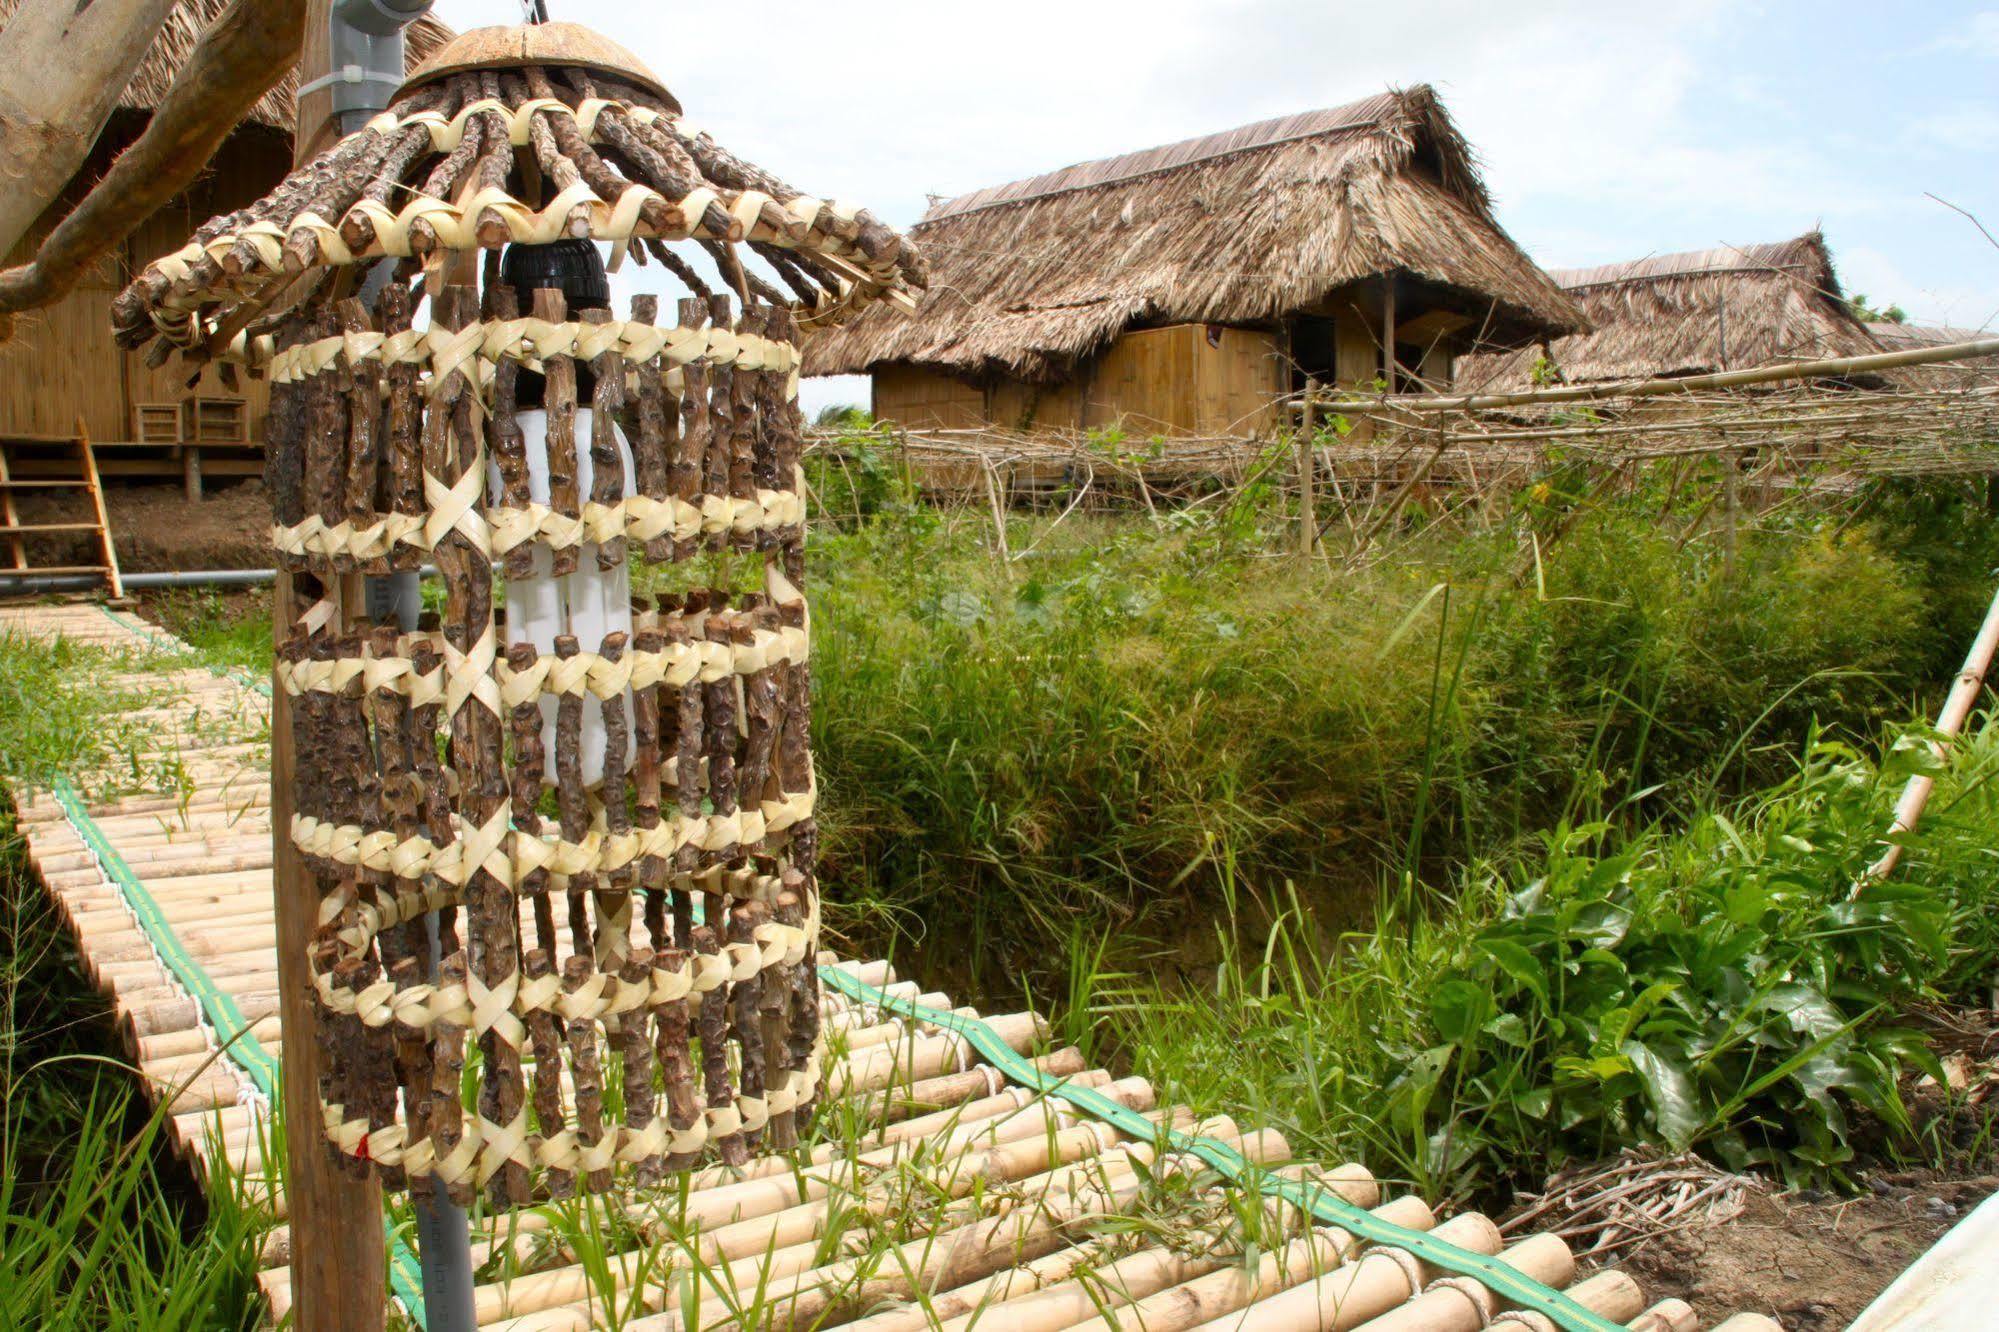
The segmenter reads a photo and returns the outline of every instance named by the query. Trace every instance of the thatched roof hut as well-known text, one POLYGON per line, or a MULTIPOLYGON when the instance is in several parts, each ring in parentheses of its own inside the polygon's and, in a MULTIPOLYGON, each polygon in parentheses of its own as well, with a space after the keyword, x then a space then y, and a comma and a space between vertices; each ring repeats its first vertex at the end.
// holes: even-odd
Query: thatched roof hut
MULTIPOLYGON (((210 418, 211 439, 215 422, 241 422, 242 446, 256 439, 267 393, 260 380, 225 389, 211 370, 191 387, 185 369, 148 367, 145 356, 125 353, 112 341, 110 300, 145 264, 180 247, 194 226, 211 215, 246 205, 281 180, 290 166, 296 77, 289 75, 261 99, 189 189, 139 224, 131 236, 62 301, 19 318, 17 337, 0 354, 0 433, 12 436, 69 435, 79 417, 100 445, 137 441, 140 407, 156 423, 197 397, 220 399, 224 409, 210 418)), ((104 173, 113 159, 139 135, 205 28, 228 8, 229 0, 180 0, 137 68, 85 165, 10 260, 19 261, 104 173)), ((106 474, 143 477, 178 474, 185 459, 170 449, 112 449, 99 459, 106 474)), ((409 29, 406 56, 413 66, 451 36, 449 27, 427 18, 409 29)), ((261 462, 239 456, 209 458, 209 475, 257 472, 261 462)), ((0 27, 21 8, 22 0, 0 0, 0 27)))
MULTIPOLYGON (((1246 376, 1269 394, 1290 388, 1289 362, 1325 379, 1370 378, 1384 371, 1379 349, 1388 340, 1401 344, 1400 369, 1412 377, 1432 351, 1473 335, 1504 345, 1563 335, 1585 326, 1580 310, 1500 229, 1468 146, 1429 87, 1421 86, 1064 169, 954 198, 932 207, 912 232, 934 264, 931 293, 911 320, 878 311, 814 339, 806 354, 809 374, 876 372, 877 392, 914 372, 939 392, 939 376, 1015 400, 1086 380, 1133 333, 1192 326, 1218 351, 1219 330, 1256 333, 1238 351, 1263 363, 1246 376), (1345 342, 1347 376, 1339 375, 1335 348, 1345 342), (1321 326, 1296 330, 1299 316, 1319 318, 1321 326), (1343 338, 1332 325, 1345 315, 1353 322, 1343 338)), ((1098 402, 1099 413, 1124 408, 1170 420, 1130 396, 1098 402)), ((1084 425, 1092 413, 1086 392, 1076 402, 1084 425)), ((987 420, 1002 414, 1000 401, 986 402, 987 420)))
MULTIPOLYGON (((1801 360, 1873 354, 1884 348, 1847 305, 1824 237, 1815 230, 1790 241, 1662 255, 1591 268, 1553 270, 1551 276, 1583 306, 1594 330, 1555 340, 1546 346, 1541 378, 1580 383, 1681 376, 1801 360)), ((1543 348, 1468 355, 1458 363, 1457 386, 1469 390, 1508 391, 1532 387, 1543 348)))

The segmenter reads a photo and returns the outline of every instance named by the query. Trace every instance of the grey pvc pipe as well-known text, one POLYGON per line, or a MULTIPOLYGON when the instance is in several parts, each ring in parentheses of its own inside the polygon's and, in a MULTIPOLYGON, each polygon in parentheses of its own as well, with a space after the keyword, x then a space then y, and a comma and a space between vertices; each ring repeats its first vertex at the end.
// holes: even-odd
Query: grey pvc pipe
MULTIPOLYGON (((275 571, 271 569, 254 570, 156 571, 124 573, 121 580, 127 589, 140 591, 201 586, 241 587, 267 585, 274 581, 275 571)), ((73 591, 87 591, 102 585, 104 579, 94 574, 49 574, 15 573, 0 568, 0 591, 14 596, 73 591)), ((420 571, 391 575, 396 579, 433 578, 439 575, 435 565, 424 565, 420 571)))
POLYGON ((404 29, 431 9, 431 0, 336 0, 330 12, 331 71, 322 82, 331 88, 332 108, 343 133, 352 133, 386 106, 391 93, 403 83, 405 74, 404 29))

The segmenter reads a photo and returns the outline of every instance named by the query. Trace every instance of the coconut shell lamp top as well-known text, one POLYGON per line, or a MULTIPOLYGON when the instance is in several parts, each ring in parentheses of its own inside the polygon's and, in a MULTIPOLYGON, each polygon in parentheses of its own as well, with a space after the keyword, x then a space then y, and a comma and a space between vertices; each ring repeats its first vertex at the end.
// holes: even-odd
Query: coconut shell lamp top
POLYGON ((385 111, 242 212, 213 219, 117 297, 115 319, 126 342, 249 362, 273 384, 265 440, 279 586, 277 676, 295 764, 276 786, 293 813, 281 829, 317 900, 309 941, 325 1137, 344 1167, 397 1182, 436 1179, 462 1202, 481 1189, 494 1207, 666 1178, 712 1156, 732 1164, 793 1144, 821 1086, 817 889, 796 329, 875 299, 908 301, 924 272, 913 248, 862 210, 809 197, 717 146, 629 53, 577 27, 548 25, 470 33, 439 52, 385 111), (443 575, 443 610, 411 627, 358 618, 341 576, 409 570, 432 561, 443 575), (614 311, 605 252, 664 265, 689 292, 665 316, 650 294, 614 311), (632 564, 643 561, 656 595, 632 597, 632 564))

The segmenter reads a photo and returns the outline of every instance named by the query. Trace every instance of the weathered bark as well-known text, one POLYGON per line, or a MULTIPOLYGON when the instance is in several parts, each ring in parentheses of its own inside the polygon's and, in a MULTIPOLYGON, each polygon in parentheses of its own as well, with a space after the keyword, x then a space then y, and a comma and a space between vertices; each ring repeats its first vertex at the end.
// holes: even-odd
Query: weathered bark
MULTIPOLYGON (((645 1007, 640 1007, 624 1015, 621 1020, 617 1040, 622 1062, 625 1120, 634 1131, 644 1131, 656 1117, 656 1092, 654 1083, 653 1048, 645 1007)), ((626 986, 649 986, 654 957, 650 948, 634 948, 624 960, 618 974, 626 986)), ((649 1154, 634 1164, 635 1181, 641 1185, 657 1184, 662 1176, 662 1157, 658 1154, 649 1154)))
MULTIPOLYGON (((762 370, 737 370, 731 378, 731 434, 728 447, 726 470, 726 493, 739 500, 755 500, 754 456, 759 430, 758 400, 764 375, 762 370)), ((761 337, 767 325, 767 312, 761 307, 745 306, 739 322, 739 332, 761 337)), ((731 533, 732 545, 746 549, 769 543, 768 535, 759 533, 731 533)))
MULTIPOLYGON (((588 832, 590 820, 587 792, 583 782, 581 762, 581 730, 584 702, 579 694, 561 694, 558 699, 555 739, 556 790, 562 838, 573 843, 581 840, 588 832)), ((573 952, 586 958, 595 956, 586 904, 596 885, 596 876, 588 870, 571 875, 567 887, 573 952)), ((562 661, 576 657, 581 647, 573 635, 559 635, 554 640, 555 654, 562 661)))
MULTIPOLYGON (((678 813, 686 819, 699 820, 703 814, 704 785, 701 778, 705 707, 703 687, 696 679, 676 690, 675 707, 676 724, 675 782, 678 813)), ((666 614, 663 627, 669 643, 691 642, 690 619, 697 621, 707 602, 696 594, 689 594, 686 614, 666 614)), ((699 848, 688 845, 677 848, 674 868, 678 875, 690 875, 700 866, 699 848)), ((685 891, 676 894, 676 913, 691 912, 691 900, 685 891)), ((686 937, 677 918, 676 943, 686 937)), ((669 609, 663 600, 661 608, 664 613, 669 609)))
MULTIPOLYGON (((590 452, 592 471, 591 499, 598 504, 615 506, 623 499, 625 475, 615 424, 625 402, 624 358, 619 351, 610 348, 592 360, 592 422, 590 452)), ((596 558, 598 569, 608 571, 624 563, 626 540, 622 535, 600 542, 596 558)), ((585 325, 602 325, 611 321, 607 310, 585 310, 579 317, 585 325)))
MULTIPOLYGON (((501 356, 494 367, 493 403, 489 437, 500 480, 499 505, 510 508, 526 508, 532 500, 524 435, 517 419, 520 362, 512 356, 501 356)), ((509 321, 519 316, 518 297, 512 288, 503 284, 491 284, 487 290, 496 320, 509 321)), ((529 540, 511 549, 504 558, 507 577, 519 579, 531 576, 534 542, 529 540)))
MULTIPOLYGON (((802 1070, 808 1066, 819 1039, 822 1019, 820 1007, 820 985, 816 961, 808 949, 807 957, 790 969, 790 1004, 786 1034, 789 1069, 802 1070)), ((780 893, 777 900, 778 918, 788 924, 805 925, 811 912, 811 896, 816 890, 807 875, 795 868, 789 868, 782 876, 780 893)), ((800 1105, 794 1119, 797 1131, 802 1132, 810 1119, 812 1104, 809 1098, 800 1105)))
MULTIPOLYGON (((457 1149, 464 1137, 464 1112, 460 1097, 464 1064, 466 1028, 448 1018, 440 1018, 431 1027, 433 1058, 429 1125, 437 1159, 441 1161, 457 1149)), ((462 986, 469 972, 463 951, 454 951, 443 959, 439 969, 440 987, 462 986)), ((472 1175, 446 1183, 452 1202, 468 1207, 472 1199, 472 1175)))
MULTIPOLYGON (((682 367, 681 426, 670 470, 670 488, 674 497, 688 504, 698 504, 701 493, 703 469, 710 436, 708 408, 708 372, 703 362, 695 360, 682 367)), ((679 327, 696 330, 706 324, 708 301, 687 297, 678 303, 679 327)), ((674 543, 672 557, 677 560, 684 559, 700 547, 700 537, 674 543)))
MULTIPOLYGON (((571 1020, 567 1031, 575 1096, 577 1140, 586 1148, 600 1143, 604 1135, 602 1084, 598 1039, 599 1024, 594 1019, 571 1020)), ((573 956, 564 964, 563 989, 573 995, 587 982, 593 970, 588 957, 573 956)), ((611 1172, 607 1169, 589 1171, 584 1186, 591 1192, 604 1192, 610 1188, 611 1172)))
MULTIPOLYGON (((547 456, 551 509, 572 519, 581 515, 575 451, 576 439, 577 382, 574 358, 567 356, 549 356, 544 364, 547 456)), ((567 316, 566 301, 561 291, 554 289, 537 289, 533 299, 534 317, 553 323, 563 323, 567 316)), ((579 546, 552 547, 551 576, 561 577, 576 571, 579 561, 579 546)))
MULTIPOLYGON (((710 425, 702 465, 702 493, 721 496, 730 494, 730 460, 736 428, 734 391, 737 372, 731 364, 716 364, 709 368, 707 374, 710 425)), ((718 294, 708 299, 710 322, 716 328, 731 327, 730 301, 727 296, 718 294)), ((710 547, 720 547, 732 534, 722 533, 711 538, 710 547)))
MULTIPOLYGON (((728 1043, 731 984, 726 982, 700 996, 698 1027, 702 1047, 703 1089, 705 1104, 712 1109, 733 1105, 735 1090, 731 1077, 728 1043)), ((748 1152, 739 1133, 719 1136, 711 1143, 726 1165, 740 1165, 748 1160, 748 1152)), ((692 931, 695 951, 712 956, 721 951, 716 925, 703 923, 692 931)))
MULTIPOLYGON (((536 1008, 525 1015, 536 1063, 533 1078, 533 1100, 540 1133, 544 1139, 557 1137, 566 1125, 561 1082, 563 1063, 562 1050, 564 1035, 560 1020, 546 1008, 536 1008)), ((545 946, 527 951, 523 959, 523 972, 531 981, 553 975, 550 951, 545 946)), ((551 1195, 559 1200, 574 1195, 574 1174, 566 1168, 551 1165, 546 1172, 546 1184, 551 1195)))
MULTIPOLYGON (((633 717, 636 758, 633 773, 635 824, 642 833, 656 829, 661 823, 662 764, 661 715, 659 696, 664 686, 656 685, 633 689, 633 717)), ((645 894, 644 918, 651 948, 662 951, 673 943, 664 922, 668 860, 654 853, 639 858, 638 881, 645 894)), ((658 627, 641 628, 635 639, 635 650, 644 657, 661 653, 666 641, 658 627)))
MULTIPOLYGON (((761 972, 731 986, 730 1034, 738 1048, 740 1059, 740 1090, 743 1098, 762 1099, 766 1088, 766 1048, 761 1018, 764 977, 761 972)), ((737 905, 728 913, 730 942, 753 943, 755 930, 769 918, 769 910, 763 903, 745 902, 737 905)), ((746 1150, 755 1150, 763 1140, 761 1131, 746 1130, 741 1137, 746 1150)))
MULTIPOLYGON (((388 459, 386 483, 386 510, 412 516, 425 511, 422 482, 423 455, 422 450, 423 407, 420 387, 421 371, 419 365, 401 362, 387 366, 386 448, 388 459)), ((382 291, 379 305, 383 332, 392 335, 408 331, 413 326, 413 304, 409 283, 399 280, 390 282, 382 291)), ((422 555, 415 547, 405 546, 392 553, 392 562, 399 567, 415 567, 422 555)))
MULTIPOLYGON (((530 697, 512 707, 508 722, 513 744, 513 761, 510 770, 510 803, 515 825, 530 836, 539 836, 543 827, 537 808, 544 784, 546 759, 542 738, 542 717, 538 697, 530 697)), ((519 892, 532 899, 537 945, 553 957, 557 944, 547 869, 538 867, 523 876, 517 886, 519 892)), ((523 672, 532 669, 538 657, 532 644, 518 642, 508 649, 507 662, 514 671, 523 672)))
MULTIPOLYGON (((630 745, 630 729, 625 697, 621 692, 601 701, 605 747, 600 795, 608 834, 615 837, 631 832, 631 819, 626 799, 627 752, 630 745)), ((606 873, 607 889, 597 897, 597 929, 594 954, 601 969, 615 974, 630 949, 630 888, 636 883, 637 865, 629 864, 606 873)), ((628 636, 616 630, 604 638, 599 655, 613 664, 622 660, 628 636)))
MULTIPOLYGON (((812 1037, 806 1037, 801 1045, 796 1027, 797 967, 783 967, 765 980, 761 1003, 762 1026, 767 1064, 774 1084, 807 1067, 812 1053, 812 1037)), ((805 923, 804 907, 797 892, 782 886, 773 904, 773 917, 781 924, 802 928, 805 923)), ((796 1112, 783 1110, 771 1116, 769 1148, 779 1151, 789 1150, 797 1144, 796 1112)), ((811 970, 813 963, 809 957, 802 966, 811 970)), ((816 1006, 817 994, 810 997, 816 1006)))
MULTIPOLYGON (((665 1093, 669 1126, 676 1131, 683 1131, 695 1125, 701 1117, 701 1107, 695 1084, 692 1063, 688 1002, 682 998, 655 1007, 655 1051, 665 1093)), ((658 965, 665 970, 678 970, 689 962, 686 951, 679 948, 659 950, 658 965)), ((686 1170, 698 1161, 697 1153, 668 1153, 665 1169, 674 1172, 686 1170)))
MULTIPOLYGON (((348 445, 346 463, 345 518, 358 528, 373 521, 381 457, 382 369, 380 360, 364 358, 348 372, 345 388, 348 395, 348 445)), ((360 300, 348 297, 336 307, 342 333, 370 332, 370 320, 360 300)))

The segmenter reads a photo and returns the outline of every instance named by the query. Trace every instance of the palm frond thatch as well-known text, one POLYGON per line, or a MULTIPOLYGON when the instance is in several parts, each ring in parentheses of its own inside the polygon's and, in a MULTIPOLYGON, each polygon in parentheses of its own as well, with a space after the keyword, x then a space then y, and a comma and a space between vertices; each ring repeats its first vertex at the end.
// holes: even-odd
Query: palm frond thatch
MULTIPOLYGON (((1594 330, 1553 341, 1547 355, 1561 381, 1583 383, 1697 374, 1792 361, 1879 353, 1884 347, 1848 307, 1823 235, 1814 231, 1788 241, 1669 254, 1589 268, 1551 270, 1551 276, 1584 307, 1594 330)), ((1470 391, 1510 391, 1532 387, 1538 349, 1493 351, 1459 358, 1457 386, 1470 391)))
MULTIPOLYGON (((228 8, 229 0, 182 0, 170 13, 120 99, 120 109, 149 113, 158 105, 205 28, 228 8)), ((290 134, 296 122, 294 94, 298 79, 290 73, 257 102, 245 120, 290 134)), ((451 28, 428 16, 415 23, 407 32, 407 63, 412 67, 451 37, 451 28)), ((21 8, 24 0, 0 0, 0 27, 21 8)))
POLYGON ((1279 319, 1358 279, 1401 270, 1462 293, 1492 313, 1487 336, 1514 343, 1586 327, 1580 311, 1498 226, 1468 146, 1427 85, 1377 95, 1344 107, 1301 113, 974 192, 934 206, 911 232, 934 263, 932 289, 913 319, 877 312, 814 338, 807 349, 808 374, 851 373, 899 361, 1028 379, 1057 379, 1133 325, 1180 322, 1249 323, 1279 319))

